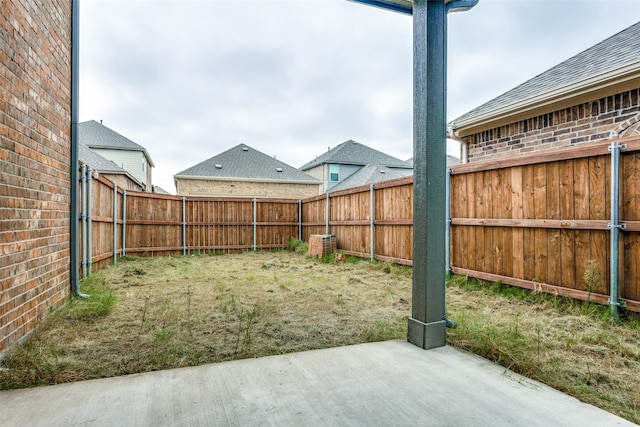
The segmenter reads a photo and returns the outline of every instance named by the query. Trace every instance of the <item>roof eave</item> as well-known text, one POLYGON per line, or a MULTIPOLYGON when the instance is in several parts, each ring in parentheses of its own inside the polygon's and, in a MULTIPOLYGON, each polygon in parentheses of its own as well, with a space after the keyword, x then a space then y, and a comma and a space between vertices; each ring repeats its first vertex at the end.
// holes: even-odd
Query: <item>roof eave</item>
POLYGON ((259 178, 231 177, 220 177, 204 176, 182 175, 174 175, 174 179, 206 180, 211 181, 231 181, 254 182, 272 183, 291 184, 321 185, 321 182, 317 180, 309 181, 311 180, 284 180, 264 178, 259 178))
POLYGON ((464 120, 455 120, 451 123, 451 127, 456 137, 463 137, 494 128, 553 111, 593 100, 593 96, 597 94, 599 98, 632 89, 640 87, 640 61, 603 73, 548 92, 497 108, 477 116, 464 120))
POLYGON ((155 168, 155 165, 152 160, 148 152, 145 148, 122 147, 116 146, 101 145, 93 144, 85 144, 88 148, 95 149, 105 149, 112 150, 127 151, 142 152, 150 166, 155 168))

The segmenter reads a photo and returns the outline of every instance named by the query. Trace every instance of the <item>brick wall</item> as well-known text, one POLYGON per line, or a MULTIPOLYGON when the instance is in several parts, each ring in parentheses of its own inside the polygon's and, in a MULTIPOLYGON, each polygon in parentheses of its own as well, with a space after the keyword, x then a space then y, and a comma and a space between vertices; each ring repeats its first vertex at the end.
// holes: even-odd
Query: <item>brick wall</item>
POLYGON ((469 162, 492 159, 574 145, 586 142, 593 142, 637 134, 640 117, 640 89, 633 90, 517 122, 471 135, 463 138, 469 145, 469 162))
POLYGON ((295 199, 301 199, 311 197, 318 195, 319 184, 296 184, 265 182, 235 181, 208 180, 190 179, 177 179, 178 183, 177 194, 185 196, 232 197, 280 198, 295 199))
POLYGON ((54 308, 62 304, 69 295, 70 128, 70 80, 71 0, 0 0, 0 270, 0 356, 27 334, 54 308))
POLYGON ((337 241, 335 235, 310 235, 309 239, 308 254, 309 256, 322 258, 324 256, 332 253, 337 250, 337 241))

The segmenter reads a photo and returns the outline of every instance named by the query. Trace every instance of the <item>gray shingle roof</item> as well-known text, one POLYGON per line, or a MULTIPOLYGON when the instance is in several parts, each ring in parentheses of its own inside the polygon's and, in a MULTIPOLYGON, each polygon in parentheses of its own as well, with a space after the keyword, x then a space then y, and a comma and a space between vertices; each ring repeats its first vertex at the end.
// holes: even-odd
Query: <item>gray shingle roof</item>
POLYGON ((340 144, 322 155, 302 166, 300 170, 304 171, 326 163, 339 164, 362 165, 368 165, 368 164, 402 168, 411 168, 410 164, 404 161, 391 156, 371 148, 352 140, 348 140, 340 144))
POLYGON ((155 167, 148 152, 145 148, 98 122, 93 120, 84 122, 78 124, 79 136, 79 141, 83 144, 90 148, 97 148, 123 150, 135 151, 139 151, 143 152, 148 162, 151 166, 155 167))
POLYGON ((79 150, 78 152, 79 160, 83 163, 89 166, 94 170, 99 172, 102 174, 110 174, 125 175, 141 187, 144 187, 141 183, 124 169, 119 166, 115 163, 95 152, 88 147, 79 142, 78 146, 79 150))
POLYGON ((86 164, 91 166, 95 170, 106 173, 108 172, 113 173, 125 173, 126 171, 115 163, 109 160, 97 153, 93 151, 85 145, 80 142, 78 146, 79 148, 78 154, 79 156, 79 160, 86 164))
POLYGON ((401 178, 412 175, 413 171, 412 169, 391 168, 379 165, 366 165, 348 178, 334 186, 330 188, 329 192, 333 192, 361 186, 373 184, 393 179, 401 178))
POLYGON ((172 193, 170 193, 159 186, 155 185, 153 187, 153 193, 160 194, 169 195, 172 193))
POLYGON ((497 97, 455 119, 452 123, 455 129, 455 122, 472 120, 476 117, 484 115, 506 106, 525 101, 530 98, 567 87, 615 70, 640 62, 640 22, 639 22, 597 44, 497 97))
POLYGON ((173 176, 176 177, 201 177, 235 179, 245 179, 290 182, 315 183, 320 184, 318 180, 303 172, 287 164, 250 147, 244 144, 240 144, 228 150, 193 166, 173 176))

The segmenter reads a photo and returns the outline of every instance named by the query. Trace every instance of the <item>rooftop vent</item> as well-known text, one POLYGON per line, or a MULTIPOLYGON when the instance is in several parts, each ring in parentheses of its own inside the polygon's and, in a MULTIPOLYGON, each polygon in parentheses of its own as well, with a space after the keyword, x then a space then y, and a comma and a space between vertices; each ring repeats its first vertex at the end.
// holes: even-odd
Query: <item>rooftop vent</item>
POLYGON ((242 147, 242 151, 249 151, 249 148, 247 147, 242 147))
POLYGON ((217 169, 222 169, 222 165, 220 164, 216 164, 215 167, 217 169))
POLYGON ((277 172, 281 172, 284 170, 282 168, 278 167, 276 169, 277 172))

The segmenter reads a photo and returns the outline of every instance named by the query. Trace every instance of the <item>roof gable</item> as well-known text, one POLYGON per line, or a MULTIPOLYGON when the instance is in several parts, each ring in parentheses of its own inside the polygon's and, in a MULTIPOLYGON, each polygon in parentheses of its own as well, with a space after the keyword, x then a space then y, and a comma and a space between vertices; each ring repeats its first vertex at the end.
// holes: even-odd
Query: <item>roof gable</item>
POLYGON ((199 177, 229 179, 246 179, 291 182, 301 182, 313 184, 320 183, 317 179, 287 164, 250 147, 245 144, 240 144, 228 150, 193 166, 175 175, 176 178, 185 177, 199 177))
POLYGON ((413 172, 413 169, 395 168, 391 168, 380 165, 370 165, 365 166, 341 182, 332 187, 329 191, 332 192, 378 183, 384 181, 411 176, 413 172))
POLYGON ((352 140, 348 140, 340 144, 322 155, 302 166, 300 170, 308 170, 320 165, 328 163, 337 164, 366 165, 370 164, 375 165, 382 165, 391 167, 406 168, 411 168, 411 164, 376 150, 352 140))
POLYGON ((78 124, 79 136, 80 142, 90 148, 95 148, 121 150, 138 151, 143 152, 149 164, 154 167, 153 161, 145 148, 98 122, 92 120, 78 124))
POLYGON ((554 93, 577 87, 585 87, 605 78, 610 78, 627 73, 631 70, 637 73, 640 69, 640 22, 639 22, 591 47, 495 98, 466 113, 452 121, 451 125, 454 129, 484 120, 509 108, 514 109, 525 104, 532 104, 541 98, 551 98, 554 93))
POLYGON ((102 174, 112 174, 125 175, 134 182, 141 187, 144 185, 141 183, 128 172, 112 161, 107 159, 83 144, 79 142, 78 147, 79 149, 78 154, 79 160, 83 163, 89 166, 94 170, 99 172, 102 174))

